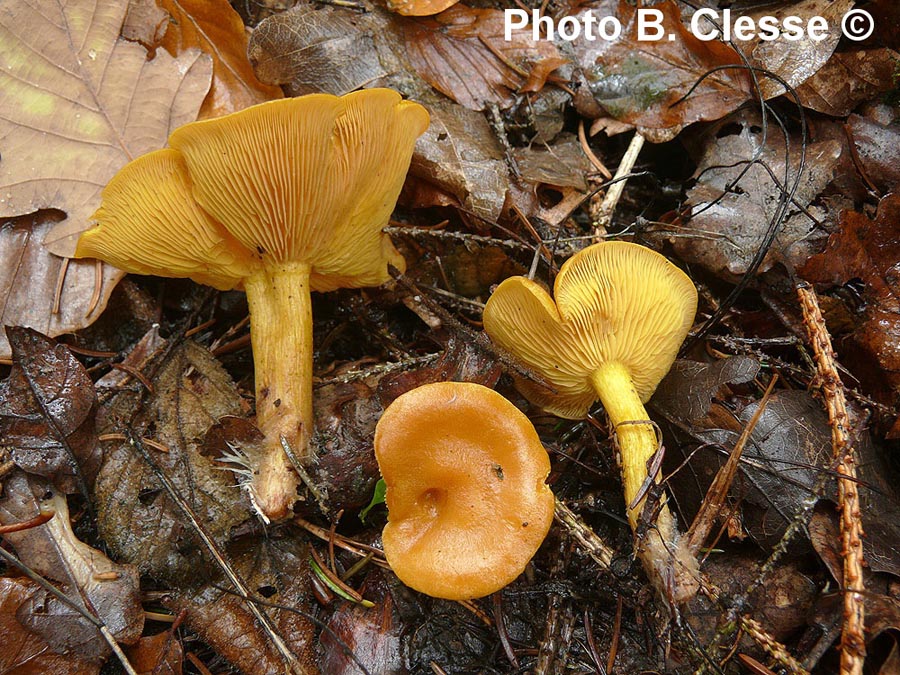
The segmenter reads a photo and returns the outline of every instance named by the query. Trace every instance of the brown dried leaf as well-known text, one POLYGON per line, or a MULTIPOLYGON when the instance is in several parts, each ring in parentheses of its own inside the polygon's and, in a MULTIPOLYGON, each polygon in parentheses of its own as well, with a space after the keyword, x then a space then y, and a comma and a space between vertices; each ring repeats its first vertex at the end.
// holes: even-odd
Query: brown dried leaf
MULTIPOLYGON (((754 39, 741 44, 753 66, 772 72, 792 87, 797 87, 811 78, 827 63, 842 36, 840 28, 843 15, 854 5, 853 0, 803 0, 780 7, 769 7, 749 13, 756 23, 763 16, 775 16, 780 23, 786 16, 796 16, 802 19, 805 26, 812 17, 822 17, 827 20, 828 28, 823 39, 813 41, 805 31, 800 39, 794 40, 783 39, 769 40, 754 39)), ((771 98, 785 92, 784 87, 775 80, 761 75, 758 79, 760 89, 764 98, 771 98)))
POLYGON ((745 383, 754 380, 760 369, 760 364, 755 358, 744 356, 737 356, 719 360, 710 364, 682 359, 676 360, 671 369, 656 390, 650 403, 655 408, 665 412, 671 418, 687 424, 697 424, 708 414, 712 401, 726 385, 745 383))
MULTIPOLYGON (((83 598, 121 644, 131 644, 141 636, 144 618, 137 570, 130 566, 113 563, 101 552, 88 546, 76 538, 72 530, 66 498, 44 480, 16 471, 4 482, 4 495, 0 502, 0 525, 26 521, 42 513, 55 512, 54 517, 43 525, 31 529, 3 535, 15 548, 20 559, 41 575, 59 583, 70 598, 83 598)), ((66 605, 42 590, 35 592, 30 603, 19 608, 18 619, 31 630, 40 634, 54 651, 62 653, 72 650, 82 658, 90 660, 101 660, 109 654, 109 646, 96 627, 66 605)))
MULTIPOLYGON (((222 416, 241 414, 241 400, 229 376, 207 351, 187 341, 173 352, 152 382, 154 393, 142 404, 134 423, 135 434, 154 439, 169 448, 168 454, 153 450, 156 462, 174 483, 214 539, 221 544, 227 541, 232 527, 244 520, 250 512, 250 505, 227 471, 201 455, 200 448, 208 428, 222 416)), ((117 556, 138 566, 140 570, 171 581, 196 577, 199 542, 180 511, 172 502, 139 453, 127 443, 119 443, 109 448, 97 479, 96 496, 99 530, 117 556)), ((138 393, 126 390, 108 403, 98 424, 103 433, 120 432, 120 424, 134 417, 138 393)))
POLYGON ((862 102, 874 99, 894 87, 894 74, 900 55, 889 48, 834 53, 828 61, 810 78, 795 89, 803 105, 819 112, 837 117, 847 116, 862 102))
POLYGON ((652 140, 666 140, 675 136, 682 127, 700 120, 716 120, 733 111, 750 97, 749 82, 744 71, 739 69, 720 70, 706 77, 689 97, 675 105, 707 72, 719 66, 741 64, 740 56, 730 46, 718 41, 704 42, 695 37, 682 22, 679 7, 671 0, 653 6, 663 14, 662 28, 673 40, 639 41, 634 6, 624 0, 601 0, 582 6, 577 18, 591 9, 596 16, 615 15, 624 27, 617 40, 575 40, 570 44, 583 83, 574 100, 580 112, 591 119, 607 115, 642 128, 646 136, 653 129, 652 140))
POLYGON ((873 185, 884 195, 900 187, 900 131, 894 123, 888 123, 854 114, 849 116, 845 127, 855 147, 855 154, 868 182, 873 185))
POLYGON ((182 675, 182 662, 185 654, 180 641, 171 632, 165 632, 153 636, 140 638, 139 642, 125 651, 130 662, 139 675, 182 675))
POLYGON ((570 134, 564 134, 554 140, 552 144, 536 144, 523 148, 514 148, 513 154, 522 179, 537 185, 543 184, 558 187, 571 187, 583 191, 587 189, 586 175, 594 170, 576 137, 570 134))
MULTIPOLYGON (((53 311, 57 282, 66 260, 48 254, 42 242, 63 216, 58 212, 45 210, 6 221, 0 228, 0 325, 26 325, 52 337, 81 329, 96 318, 96 313, 88 314, 96 281, 97 262, 92 261, 68 260, 58 313, 53 311)), ((100 297, 103 303, 125 273, 104 264, 101 268, 100 297)), ((0 331, 0 359, 8 359, 11 354, 10 346, 5 334, 0 331)), ((4 150, 0 140, 0 153, 4 150)))
POLYGON ((321 671, 330 675, 358 675, 360 669, 355 660, 350 658, 344 649, 349 648, 353 654, 366 668, 369 672, 384 675, 400 675, 407 672, 404 667, 403 624, 397 615, 390 591, 381 571, 375 568, 366 578, 363 596, 376 604, 369 609, 353 603, 339 603, 327 624, 332 631, 323 631, 320 638, 322 656, 319 663, 321 671), (337 638, 344 644, 338 644, 337 638))
POLYGON ((40 635, 28 629, 18 621, 17 616, 19 609, 31 602, 34 595, 42 590, 35 582, 22 578, 12 578, 0 577, 0 633, 3 637, 3 647, 0 651, 0 671, 6 675, 96 675, 100 669, 99 664, 86 661, 73 654, 55 653, 40 635))
POLYGON ((281 89, 275 86, 264 84, 257 79, 247 55, 248 40, 242 19, 226 0, 157 0, 158 4, 171 16, 160 45, 174 56, 178 56, 197 47, 213 57, 213 77, 212 84, 200 110, 200 118, 215 117, 239 110, 258 103, 284 97, 281 89))
POLYGON ((565 62, 551 40, 534 41, 530 30, 514 30, 509 41, 504 37, 504 13, 500 10, 471 8, 464 5, 455 5, 435 17, 401 20, 407 59, 417 73, 437 90, 469 109, 482 110, 491 105, 507 108, 515 102, 515 94, 527 83, 529 92, 539 90, 550 73, 565 62), (532 77, 536 69, 538 76, 532 77))
POLYGON ((467 211, 488 222, 496 222, 501 213, 509 186, 509 180, 502 149, 484 116, 449 102, 436 102, 428 105, 431 121, 430 126, 417 142, 410 173, 438 185, 442 190, 455 196, 467 211))
POLYGON ((43 243, 57 255, 72 255, 78 235, 89 227, 90 217, 99 204, 100 191, 120 167, 133 158, 163 146, 170 131, 194 118, 208 89, 211 75, 211 61, 197 50, 186 52, 176 59, 162 52, 149 62, 144 47, 118 38, 127 8, 127 2, 89 3, 24 3, 7 0, 0 5, 0 59, 5 65, 0 72, 0 109, 5 110, 0 122, 0 217, 16 216, 49 207, 64 210, 68 218, 54 228, 43 243))
MULTIPOLYGON (((307 673, 315 673, 314 640, 315 630, 303 613, 310 613, 308 552, 306 544, 298 540, 257 537, 254 544, 247 542, 233 551, 231 561, 236 571, 258 599, 278 605, 285 609, 261 608, 270 618, 307 673)), ((178 590, 164 601, 174 611, 188 610, 185 624, 224 658, 248 675, 267 675, 284 671, 283 661, 263 633, 242 599, 221 589, 231 587, 224 579, 193 589, 178 590)))
MULTIPOLYGON (((713 128, 707 137, 707 144, 695 174, 698 183, 688 191, 687 205, 692 207, 692 215, 685 230, 671 240, 683 260, 696 263, 732 282, 746 271, 764 238, 778 207, 778 199, 772 175, 780 177, 785 174, 784 139, 778 131, 770 127, 765 139, 760 121, 754 112, 732 117, 713 128), (773 174, 757 163, 747 169, 746 162, 754 158, 758 152, 773 174)), ((821 249, 826 234, 807 215, 792 208, 788 219, 780 225, 777 237, 757 273, 763 273, 780 261, 792 267, 804 263, 811 254, 821 249)), ((840 144, 832 140, 812 142, 807 148, 806 169, 794 197, 794 202, 823 221, 828 213, 821 207, 810 206, 832 181, 841 152, 840 144)), ((796 173, 800 160, 800 138, 790 138, 790 169, 796 173)))
POLYGON ((386 18, 377 13, 353 14, 336 7, 301 4, 291 10, 279 13, 261 22, 251 35, 248 48, 248 56, 259 79, 271 85, 284 85, 289 95, 296 96, 319 92, 341 95, 357 89, 387 74, 380 61, 374 42, 374 34, 383 33, 386 18))
POLYGON ((0 386, 0 436, 13 461, 26 472, 46 477, 66 493, 86 491, 93 483, 100 461, 92 413, 96 399, 93 384, 87 372, 67 348, 30 329, 7 327, 6 332, 12 345, 13 365, 9 379, 0 386))
POLYGON ((839 229, 830 236, 825 252, 812 257, 799 271, 806 280, 824 284, 842 285, 853 279, 860 279, 864 284, 863 297, 865 301, 857 328, 839 350, 848 365, 855 366, 857 375, 871 382, 874 391, 880 391, 885 381, 895 392, 900 390, 900 278, 897 273, 897 262, 900 258, 900 235, 896 226, 900 219, 900 194, 890 194, 881 200, 874 221, 860 213, 851 211, 842 211, 839 229))

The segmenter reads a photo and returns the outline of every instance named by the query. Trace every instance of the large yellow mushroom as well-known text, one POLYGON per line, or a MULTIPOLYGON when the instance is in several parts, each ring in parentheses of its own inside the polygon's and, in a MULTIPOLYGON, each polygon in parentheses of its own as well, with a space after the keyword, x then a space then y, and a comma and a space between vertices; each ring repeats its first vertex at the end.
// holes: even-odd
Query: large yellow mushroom
MULTIPOLYGON (((520 389, 531 401, 550 412, 566 419, 582 419, 598 399, 602 402, 617 436, 629 523, 638 532, 648 489, 648 465, 659 449, 656 431, 642 404, 648 400, 674 360, 696 314, 697 293, 690 279, 661 255, 645 247, 625 242, 607 242, 589 246, 564 263, 554 284, 555 303, 541 285, 523 277, 511 277, 499 285, 484 308, 484 327, 491 339, 540 375, 555 391, 526 380, 519 380, 520 389)), ((651 580, 664 595, 680 602, 692 596, 697 588, 697 562, 678 532, 664 495, 656 521, 639 542, 637 551, 651 580)), ((657 468, 651 480, 658 482, 661 474, 657 468)))
POLYGON ((96 225, 79 239, 76 256, 101 258, 129 272, 188 278, 221 289, 244 288, 248 299, 255 370, 257 423, 265 438, 257 458, 250 452, 248 491, 258 512, 268 520, 286 516, 297 497, 299 481, 283 448, 286 443, 303 464, 312 461, 307 444, 314 428, 312 397, 312 324, 310 292, 378 285, 388 280, 388 264, 404 269, 404 260, 383 232, 402 186, 417 137, 429 126, 427 110, 388 89, 371 89, 339 97, 319 94, 261 104, 224 117, 188 124, 176 130, 169 139, 170 148, 147 154, 124 167, 104 189, 96 225))

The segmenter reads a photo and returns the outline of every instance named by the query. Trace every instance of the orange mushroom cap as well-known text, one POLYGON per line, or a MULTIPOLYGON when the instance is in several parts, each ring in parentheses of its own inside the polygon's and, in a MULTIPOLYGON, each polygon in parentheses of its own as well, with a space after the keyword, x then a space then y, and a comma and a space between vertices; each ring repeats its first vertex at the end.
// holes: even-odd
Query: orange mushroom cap
POLYGON ((375 428, 375 452, 387 489, 388 522, 383 531, 384 552, 389 564, 403 583, 430 596, 457 600, 481 597, 501 589, 520 575, 547 535, 553 518, 555 498, 545 481, 550 469, 549 458, 528 418, 497 392, 473 383, 446 382, 424 385, 402 395, 388 407, 375 428))
POLYGON ((390 10, 401 15, 412 16, 430 16, 441 12, 458 3, 460 0, 387 0, 387 5, 390 10))

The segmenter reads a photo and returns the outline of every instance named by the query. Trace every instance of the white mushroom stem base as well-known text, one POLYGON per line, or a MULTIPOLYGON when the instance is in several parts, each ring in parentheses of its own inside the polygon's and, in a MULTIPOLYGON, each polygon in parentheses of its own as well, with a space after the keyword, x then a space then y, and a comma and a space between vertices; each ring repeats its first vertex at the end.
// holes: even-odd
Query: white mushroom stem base
POLYGON ((309 454, 309 439, 313 429, 312 382, 312 316, 309 281, 310 265, 295 262, 269 265, 245 279, 244 284, 251 317, 251 341, 255 367, 257 425, 264 435, 262 451, 258 464, 254 467, 249 489, 254 505, 265 518, 274 521, 288 516, 297 496, 299 479, 283 449, 283 437, 301 464, 308 465, 311 461, 309 454))
MULTIPOLYGON (((633 505, 628 511, 628 519, 633 531, 637 533, 648 492, 644 486, 648 475, 648 466, 658 449, 657 434, 633 385, 630 373, 623 365, 613 362, 602 366, 592 374, 592 384, 608 415, 615 432, 619 450, 619 462, 623 480, 626 505, 633 505), (643 488, 645 492, 637 499, 643 488)), ((695 558, 678 532, 674 517, 668 507, 664 491, 660 496, 660 508, 655 522, 644 528, 646 532, 637 544, 637 552, 651 581, 663 595, 677 603, 691 599, 698 589, 698 566, 695 558)), ((659 469, 652 479, 656 485, 660 482, 661 473, 659 469)), ((651 484, 649 492, 653 492, 655 486, 651 484)))

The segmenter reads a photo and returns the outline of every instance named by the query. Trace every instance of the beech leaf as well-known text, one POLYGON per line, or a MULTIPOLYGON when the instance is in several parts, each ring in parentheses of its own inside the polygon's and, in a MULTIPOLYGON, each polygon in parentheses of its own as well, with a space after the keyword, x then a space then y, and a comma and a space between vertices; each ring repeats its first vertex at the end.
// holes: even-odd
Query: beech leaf
POLYGON ((259 103, 283 97, 281 89, 275 86, 264 84, 257 79, 247 55, 248 40, 242 19, 226 0, 158 0, 158 4, 172 17, 160 44, 174 57, 198 47, 213 57, 213 76, 212 85, 200 111, 200 118, 215 117, 240 110, 259 103))
POLYGON ((69 216, 46 237, 44 243, 56 255, 72 255, 77 236, 88 227, 92 213, 99 205, 100 191, 121 166, 136 157, 163 146, 171 130, 195 118, 210 83, 211 61, 195 49, 174 58, 161 52, 148 62, 145 47, 118 38, 128 3, 112 2, 81 2, 62 4, 45 0, 31 4, 6 0, 0 6, 0 105, 5 114, 0 119, 0 217, 12 217, 45 208, 59 208, 69 216))

